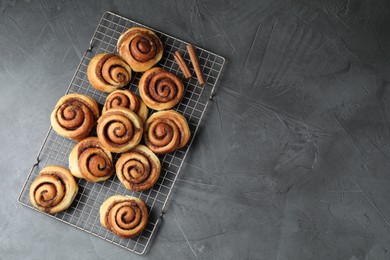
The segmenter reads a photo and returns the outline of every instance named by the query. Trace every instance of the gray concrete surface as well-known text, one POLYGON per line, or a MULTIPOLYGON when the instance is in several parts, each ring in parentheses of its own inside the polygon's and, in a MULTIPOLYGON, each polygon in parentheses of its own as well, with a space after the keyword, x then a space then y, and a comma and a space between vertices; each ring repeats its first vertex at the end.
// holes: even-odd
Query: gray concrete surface
POLYGON ((0 138, 1 142, 0 221, 0 259, 290 259, 390 259, 390 191, 390 89, 390 2, 385 0, 305 1, 301 0, 199 1, 72 1, 25 0, 21 1, 0 1, 0 138), (228 60, 215 99, 211 104, 175 187, 163 222, 146 255, 141 257, 17 204, 18 195, 49 125, 49 115, 59 97, 63 95, 100 18, 105 11, 112 11, 208 49, 224 56, 228 60))

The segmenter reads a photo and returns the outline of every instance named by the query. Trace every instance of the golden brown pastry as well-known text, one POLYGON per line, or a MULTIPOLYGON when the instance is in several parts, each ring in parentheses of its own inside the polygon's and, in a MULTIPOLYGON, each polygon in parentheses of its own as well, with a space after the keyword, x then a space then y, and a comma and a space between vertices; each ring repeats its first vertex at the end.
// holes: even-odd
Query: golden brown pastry
POLYGON ((127 62, 134 71, 139 72, 143 72, 154 66, 157 62, 161 60, 163 52, 163 45, 161 41, 154 32, 145 28, 135 27, 129 29, 120 36, 117 43, 117 48, 119 56, 127 62))
POLYGON ((165 111, 160 111, 153 114, 149 117, 145 124, 144 129, 145 129, 144 136, 146 146, 156 154, 163 154, 168 153, 181 148, 185 146, 188 142, 190 138, 191 133, 187 122, 183 115, 173 110, 169 110, 165 111))
POLYGON ((141 191, 146 190, 152 188, 157 181, 160 175, 161 167, 160 161, 158 157, 149 149, 143 145, 139 145, 125 153, 123 153, 116 163, 116 173, 119 179, 122 183, 127 189, 137 191, 141 191))
POLYGON ((97 182, 106 180, 113 175, 114 171, 114 167, 111 152, 104 148, 99 141, 97 137, 87 137, 75 145, 70 154, 69 159, 69 168, 71 172, 75 177, 80 178, 84 178, 91 182, 97 182))
POLYGON ((109 109, 113 108, 122 107, 129 109, 138 115, 143 123, 146 121, 148 114, 149 111, 147 107, 141 99, 137 97, 134 93, 129 90, 116 90, 108 95, 104 104, 102 112, 103 113, 109 109))
POLYGON ((47 166, 40 171, 39 175, 32 183, 30 187, 29 194, 30 201, 34 207, 44 212, 53 214, 67 209, 73 201, 78 191, 78 186, 72 174, 67 169, 60 166, 47 166))
POLYGON ((111 197, 104 201, 100 208, 100 222, 102 226, 119 236, 123 238, 131 238, 136 236, 140 234, 147 224, 148 220, 148 212, 147 207, 144 202, 140 199, 135 197, 127 196, 115 195, 111 197))
POLYGON ((96 89, 105 92, 111 92, 119 88, 126 86, 130 82, 132 73, 130 66, 119 57, 112 53, 101 53, 93 57, 88 66, 87 73, 88 79, 92 86, 96 89))
POLYGON ((184 92, 184 86, 181 80, 175 75, 161 68, 157 67, 149 70, 144 73, 141 78, 139 84, 139 88, 140 96, 147 106, 155 110, 162 110, 169 109, 173 107, 180 102, 183 96, 184 92))
POLYGON ((117 108, 111 109, 102 114, 98 120, 97 129, 97 135, 100 142, 106 149, 112 152, 117 153, 121 153, 129 150, 137 145, 140 141, 142 137, 143 129, 143 125, 141 119, 133 112, 128 109, 119 107, 117 108))
POLYGON ((80 94, 69 94, 62 97, 57 103, 51 115, 51 124, 53 128, 59 135, 78 141, 88 136, 90 131, 94 127, 99 116, 99 110, 98 105, 94 99, 88 96, 80 94))

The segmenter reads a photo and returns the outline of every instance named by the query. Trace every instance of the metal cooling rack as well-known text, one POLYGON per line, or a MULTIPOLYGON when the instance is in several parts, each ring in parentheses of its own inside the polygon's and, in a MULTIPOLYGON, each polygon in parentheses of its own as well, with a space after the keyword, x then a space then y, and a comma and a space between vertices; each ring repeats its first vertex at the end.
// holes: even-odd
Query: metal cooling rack
MULTIPOLYGON (((206 84, 202 87, 198 85, 192 66, 189 66, 193 76, 190 80, 183 80, 185 87, 184 97, 175 109, 184 115, 188 121, 192 135, 188 146, 160 157, 162 165, 161 176, 152 189, 140 192, 127 191, 117 178, 116 175, 105 182, 95 183, 88 182, 83 179, 78 180, 79 192, 71 206, 65 211, 53 215, 41 213, 101 238, 123 248, 138 254, 142 254, 146 251, 165 209, 170 194, 203 116, 209 100, 212 96, 217 82, 225 62, 225 58, 200 48, 196 48, 197 53, 206 84), (116 194, 127 195, 141 198, 147 205, 150 213, 148 224, 140 236, 130 239, 123 239, 106 230, 100 225, 99 216, 100 205, 109 197, 116 194)), ((101 19, 90 42, 89 48, 85 53, 68 88, 67 93, 80 93, 93 97, 100 105, 104 104, 107 94, 96 90, 88 83, 87 68, 92 57, 99 53, 106 52, 116 52, 116 44, 119 37, 125 30, 131 27, 147 27, 143 25, 110 12, 105 12, 101 19)), ((32 182, 46 165, 61 165, 68 168, 68 155, 76 143, 60 136, 50 128, 37 155, 37 162, 33 166, 27 177, 18 199, 21 204, 37 211, 29 201, 29 188, 32 182)), ((179 67, 174 61, 173 53, 177 50, 181 53, 188 64, 190 64, 190 59, 186 49, 187 42, 181 40, 151 28, 162 40, 164 47, 164 54, 162 59, 157 65, 175 74, 184 79, 179 67)), ((133 73, 133 80, 127 88, 138 94, 138 83, 142 73, 133 73)))

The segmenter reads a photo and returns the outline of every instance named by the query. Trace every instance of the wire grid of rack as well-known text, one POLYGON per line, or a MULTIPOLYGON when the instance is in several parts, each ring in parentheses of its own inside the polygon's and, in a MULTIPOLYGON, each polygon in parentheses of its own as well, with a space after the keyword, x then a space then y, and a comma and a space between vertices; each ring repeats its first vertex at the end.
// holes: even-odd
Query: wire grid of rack
MULTIPOLYGON (((213 94, 215 87, 225 62, 224 58, 201 48, 197 48, 197 53, 206 83, 203 87, 199 86, 195 77, 183 81, 185 88, 184 96, 180 103, 174 108, 186 117, 191 131, 191 140, 187 146, 179 150, 159 157, 162 163, 161 176, 152 189, 140 192, 127 191, 115 175, 107 181, 98 183, 92 183, 82 179, 78 179, 79 192, 71 206, 65 211, 52 215, 43 213, 60 221, 99 237, 116 245, 138 254, 145 253, 163 213, 170 194, 203 116, 210 98, 213 94), (101 227, 99 219, 99 207, 109 197, 117 194, 135 196, 140 198, 147 204, 150 214, 147 226, 139 236, 131 239, 123 239, 101 227)), ((89 49, 85 53, 79 65, 66 93, 80 93, 93 97, 99 104, 103 106, 107 94, 94 89, 87 80, 87 69, 89 62, 96 54, 106 52, 116 52, 116 44, 119 37, 125 30, 131 27, 147 27, 111 12, 106 12, 102 17, 91 40, 89 49)), ((32 182, 46 165, 61 165, 68 168, 68 155, 76 143, 60 136, 50 127, 37 156, 37 162, 32 168, 27 177, 18 199, 21 204, 35 210, 29 200, 29 188, 32 182)), ((178 66, 174 61, 173 53, 177 50, 181 53, 188 64, 191 64, 186 48, 187 42, 150 28, 159 36, 163 43, 164 47, 163 57, 157 65, 183 78, 182 74, 178 66)), ((138 94, 138 83, 142 73, 133 73, 133 79, 127 88, 138 94)), ((191 73, 195 75, 193 70, 190 66, 191 73)), ((114 155, 114 160, 118 159, 114 155)))

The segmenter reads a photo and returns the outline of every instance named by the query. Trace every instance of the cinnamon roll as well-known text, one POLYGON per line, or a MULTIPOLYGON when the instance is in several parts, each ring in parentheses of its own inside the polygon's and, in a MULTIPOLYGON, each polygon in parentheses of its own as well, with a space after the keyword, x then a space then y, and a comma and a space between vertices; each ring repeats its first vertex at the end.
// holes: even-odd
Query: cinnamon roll
POLYGON ((139 88, 140 96, 147 106, 155 110, 162 110, 169 109, 173 107, 180 102, 183 96, 184 92, 184 86, 182 81, 175 75, 161 68, 157 67, 149 70, 144 73, 141 78, 139 84, 139 88))
POLYGON ((60 166, 47 166, 40 171, 39 175, 32 183, 29 190, 29 199, 33 206, 41 211, 53 214, 67 209, 73 201, 78 191, 78 186, 72 174, 67 169, 60 166))
POLYGON ((112 53, 101 53, 93 57, 88 66, 87 73, 88 79, 92 86, 96 89, 105 92, 111 92, 117 89, 125 86, 129 83, 131 79, 132 73, 130 66, 119 57, 112 53))
POLYGON ((144 28, 135 27, 129 29, 120 36, 117 43, 117 48, 119 56, 126 61, 135 72, 143 72, 154 66, 157 62, 161 60, 163 52, 163 45, 161 41, 154 32, 148 29, 144 28))
POLYGON ((97 182, 106 180, 113 175, 114 171, 114 167, 111 152, 104 148, 99 141, 97 137, 87 137, 75 145, 70 154, 69 159, 69 167, 71 172, 75 177, 80 178, 84 178, 91 182, 97 182))
POLYGON ((187 122, 184 116, 177 112, 173 110, 169 110, 165 111, 160 111, 153 114, 149 117, 145 124, 145 128, 144 137, 146 146, 156 154, 163 154, 171 152, 177 149, 183 148, 188 142, 190 138, 191 133, 187 122))
POLYGON ((132 92, 129 90, 116 90, 108 95, 104 104, 102 112, 103 113, 109 109, 113 108, 122 107, 129 109, 138 115, 143 123, 146 121, 148 114, 149 111, 145 103, 132 92))
POLYGON ((119 236, 123 238, 131 238, 139 235, 146 226, 148 221, 148 212, 147 207, 144 202, 140 199, 135 197, 118 195, 113 196, 104 201, 100 208, 100 222, 103 227, 109 230, 119 236))
POLYGON ((111 109, 102 114, 98 120, 97 129, 97 135, 99 140, 103 147, 110 151, 115 153, 119 153, 127 151, 136 146, 140 141, 142 137, 143 127, 141 120, 136 114, 128 109, 122 108, 117 108, 111 109))
POLYGON ((99 110, 98 105, 94 99, 88 96, 80 94, 69 94, 62 97, 57 103, 51 115, 51 124, 53 128, 59 135, 78 141, 88 136, 90 131, 94 127, 99 116, 99 110))
POLYGON ((127 152, 122 154, 118 160, 116 164, 116 173, 119 179, 122 183, 127 189, 137 191, 141 191, 146 190, 152 188, 159 178, 161 169, 161 165, 158 157, 149 149, 143 145, 139 145, 127 152))

